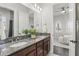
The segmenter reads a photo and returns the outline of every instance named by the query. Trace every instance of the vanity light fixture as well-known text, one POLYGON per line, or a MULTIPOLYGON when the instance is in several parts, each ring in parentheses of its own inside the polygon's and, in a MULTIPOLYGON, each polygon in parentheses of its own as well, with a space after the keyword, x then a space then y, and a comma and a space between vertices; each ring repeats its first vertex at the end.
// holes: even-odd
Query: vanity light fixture
POLYGON ((61 12, 62 14, 67 12, 71 12, 73 10, 68 8, 70 7, 62 7, 62 11, 61 12))
POLYGON ((66 11, 65 7, 60 8, 62 9, 61 12, 62 13, 66 13, 66 11))
POLYGON ((34 8, 40 11, 43 9, 41 8, 35 3, 34 6, 34 8))

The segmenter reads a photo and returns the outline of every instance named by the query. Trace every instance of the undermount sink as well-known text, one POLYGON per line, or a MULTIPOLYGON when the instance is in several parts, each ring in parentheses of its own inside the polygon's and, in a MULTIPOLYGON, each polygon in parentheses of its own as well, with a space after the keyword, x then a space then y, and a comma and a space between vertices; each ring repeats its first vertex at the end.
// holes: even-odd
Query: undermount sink
POLYGON ((26 42, 20 42, 16 43, 12 45, 9 46, 11 47, 17 47, 22 46, 28 43, 26 42))

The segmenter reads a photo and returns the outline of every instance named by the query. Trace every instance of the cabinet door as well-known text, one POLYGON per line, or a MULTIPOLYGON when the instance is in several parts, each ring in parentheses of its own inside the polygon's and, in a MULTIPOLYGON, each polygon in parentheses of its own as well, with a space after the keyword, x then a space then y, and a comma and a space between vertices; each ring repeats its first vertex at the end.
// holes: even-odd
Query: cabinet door
POLYGON ((43 50, 44 52, 43 48, 44 46, 43 45, 43 41, 41 41, 37 43, 37 56, 43 56, 43 50))
POLYGON ((38 47, 37 50, 37 56, 43 56, 43 48, 42 47, 38 47))
POLYGON ((45 45, 44 43, 44 55, 47 55, 49 51, 49 46, 47 41, 45 45))
POLYGON ((50 49, 50 40, 45 40, 44 43, 44 55, 47 55, 50 49))

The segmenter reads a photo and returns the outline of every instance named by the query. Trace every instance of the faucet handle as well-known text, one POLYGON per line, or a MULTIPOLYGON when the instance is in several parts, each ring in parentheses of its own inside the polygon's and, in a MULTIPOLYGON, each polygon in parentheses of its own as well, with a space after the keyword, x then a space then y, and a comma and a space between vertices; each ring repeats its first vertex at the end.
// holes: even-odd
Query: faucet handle
POLYGON ((16 42, 20 39, 18 35, 16 38, 16 42))

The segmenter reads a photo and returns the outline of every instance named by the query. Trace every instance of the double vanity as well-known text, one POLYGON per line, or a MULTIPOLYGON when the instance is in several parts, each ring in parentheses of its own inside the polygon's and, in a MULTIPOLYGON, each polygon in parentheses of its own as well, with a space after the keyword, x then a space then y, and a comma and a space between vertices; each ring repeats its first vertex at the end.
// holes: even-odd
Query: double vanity
POLYGON ((31 38, 27 38, 20 40, 16 42, 11 43, 13 42, 11 42, 4 44, 0 45, 1 49, 0 50, 0 55, 5 56, 44 56, 48 54, 50 50, 50 34, 46 34, 42 35, 43 34, 39 35, 38 34, 37 38, 33 39, 31 38))

